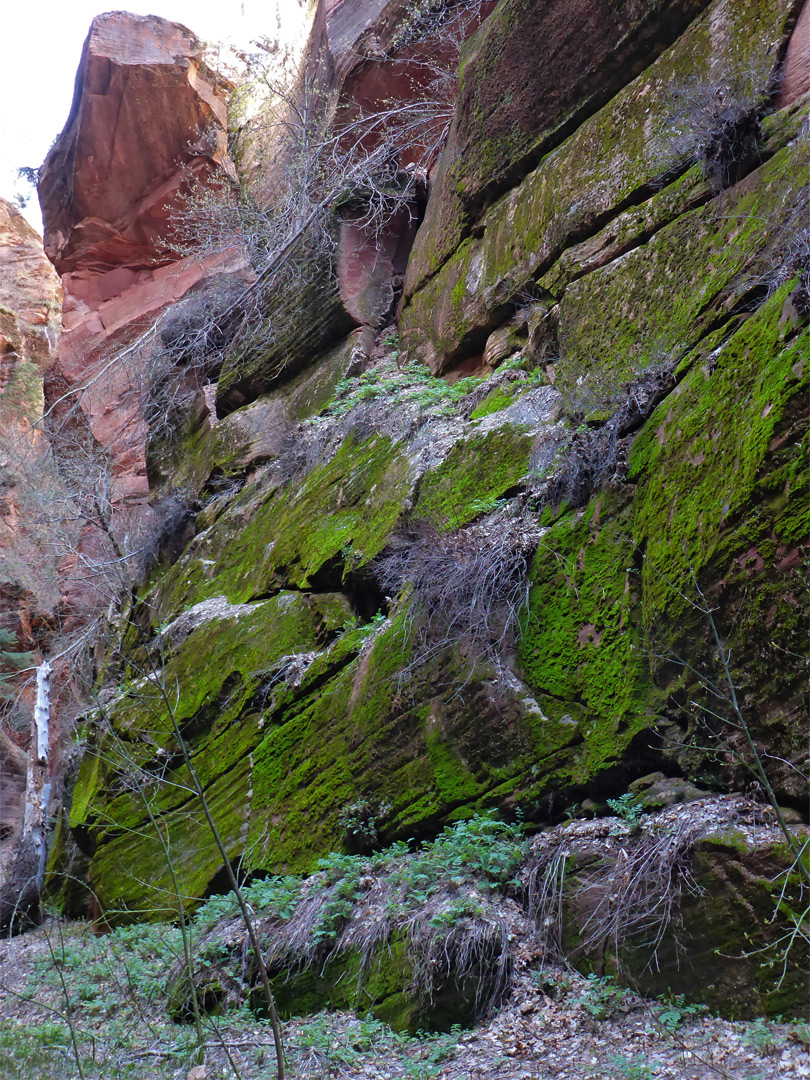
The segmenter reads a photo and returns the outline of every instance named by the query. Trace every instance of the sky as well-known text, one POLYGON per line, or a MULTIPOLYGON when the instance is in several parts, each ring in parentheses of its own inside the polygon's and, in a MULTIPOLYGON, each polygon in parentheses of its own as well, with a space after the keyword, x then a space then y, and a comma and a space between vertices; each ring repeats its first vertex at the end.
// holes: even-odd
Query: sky
MULTIPOLYGON (((17 178, 17 169, 24 166, 38 167, 67 119, 73 95, 74 78, 89 25, 94 16, 108 10, 128 10, 138 14, 152 14, 183 23, 206 42, 229 41, 245 48, 252 38, 263 34, 274 37, 278 34, 276 4, 268 0, 124 0, 118 3, 99 0, 9 0, 3 12, 3 88, 0 94, 0 196, 13 201, 17 194, 30 194, 31 189, 17 178)), ((23 213, 41 233, 39 209, 34 194, 23 213)), ((280 12, 286 7, 299 10, 300 0, 277 0, 280 12)))

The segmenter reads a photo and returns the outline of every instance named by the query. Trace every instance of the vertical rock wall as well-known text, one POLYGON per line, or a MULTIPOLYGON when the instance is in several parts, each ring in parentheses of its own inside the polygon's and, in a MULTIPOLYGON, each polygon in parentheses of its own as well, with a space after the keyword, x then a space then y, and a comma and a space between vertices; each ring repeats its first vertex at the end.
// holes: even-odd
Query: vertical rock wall
MULTIPOLYGON (((178 781, 160 788, 160 810, 187 894, 198 898, 218 880, 220 858, 206 830, 189 815, 163 704, 123 672, 153 650, 178 693, 175 708, 232 859, 261 870, 300 871, 345 840, 346 809, 372 823, 378 841, 432 835, 445 823, 483 808, 521 809, 538 823, 591 809, 658 771, 706 792, 746 788, 745 741, 726 717, 708 721, 705 677, 722 677, 705 602, 732 653, 731 678, 782 802, 802 814, 800 669, 797 663, 806 589, 800 570, 806 538, 806 460, 808 107, 795 76, 803 28, 795 0, 649 0, 572 4, 503 0, 464 48, 448 144, 426 180, 427 208, 410 255, 410 215, 380 237, 343 218, 330 257, 308 264, 307 288, 268 288, 262 317, 276 317, 279 332, 251 354, 227 355, 218 387, 220 416, 183 432, 164 462, 165 482, 187 485, 202 501, 194 538, 156 568, 136 599, 137 624, 105 671, 105 721, 131 743, 136 768, 178 781), (405 266, 399 347, 393 332, 375 342, 374 368, 357 381, 346 380, 353 322, 378 331, 388 316, 405 266), (490 620, 494 608, 520 608, 528 554, 529 606, 507 631, 490 620), (428 599, 413 612, 415 582, 428 599)), ((117 754, 101 727, 80 766, 67 828, 54 848, 53 867, 65 866, 74 843, 102 907, 153 917, 156 891, 169 888, 166 865, 117 754)), ((337 115, 421 92, 392 60, 401 5, 344 2, 314 7, 307 71, 337 115)), ((54 211, 54 256, 85 298, 121 272, 147 275, 125 212, 114 237, 79 214, 66 232, 54 211)), ((141 277, 106 301, 88 303, 71 333, 92 335, 122 301, 149 295, 141 277)), ((119 414, 118 397, 100 395, 87 411, 100 441, 119 414)), ((43 189, 57 192, 68 152, 43 170, 43 189)), ((132 497, 144 498, 143 470, 133 469, 132 497)), ((166 273, 186 272, 167 255, 166 273)))
MULTIPOLYGON (((30 493, 46 486, 52 467, 49 444, 40 424, 43 411, 43 378, 55 356, 59 332, 61 291, 58 279, 43 252, 41 239, 12 205, 0 199, 0 626, 15 636, 21 650, 37 654, 53 630, 58 601, 56 554, 43 519, 42 508, 30 493)), ((23 818, 28 752, 35 693, 31 671, 12 676, 1 685, 0 706, 0 922, 5 922, 7 903, 16 901, 20 882, 9 864, 14 855, 23 818)))

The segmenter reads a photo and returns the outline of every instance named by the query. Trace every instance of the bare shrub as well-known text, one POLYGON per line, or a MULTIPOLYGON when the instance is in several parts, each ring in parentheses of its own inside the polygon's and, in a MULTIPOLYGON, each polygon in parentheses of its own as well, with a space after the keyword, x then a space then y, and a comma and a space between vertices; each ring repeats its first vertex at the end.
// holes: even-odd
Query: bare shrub
POLYGON ((216 380, 233 333, 226 313, 243 289, 233 277, 224 274, 215 276, 193 290, 161 315, 150 334, 145 338, 139 355, 134 351, 129 366, 136 410, 148 427, 150 441, 170 441, 187 423, 204 386, 216 380))
POLYGON ((758 68, 720 73, 715 79, 698 78, 671 91, 671 105, 666 121, 667 130, 677 153, 688 161, 700 164, 714 191, 718 192, 736 183, 758 163, 761 137, 761 121, 767 109, 770 65, 758 68))
POLYGON ((177 491, 168 493, 155 504, 151 526, 143 541, 138 554, 136 578, 140 583, 145 580, 156 564, 171 565, 175 562, 194 535, 194 519, 201 506, 189 492, 177 491))
POLYGON ((632 433, 638 429, 675 385, 673 362, 665 361, 648 369, 634 380, 623 385, 611 399, 600 398, 601 405, 615 409, 609 419, 592 427, 584 422, 585 410, 594 405, 586 396, 575 393, 569 397, 567 410, 572 423, 579 423, 565 450, 562 462, 544 485, 541 495, 543 504, 557 506, 564 502, 575 508, 585 505, 594 493, 609 482, 621 483, 626 475, 627 464, 626 455, 632 433))
MULTIPOLYGON (((338 219, 348 220, 370 238, 381 236, 398 216, 413 219, 424 192, 427 171, 444 143, 454 111, 459 57, 463 42, 493 6, 485 0, 462 0, 456 3, 420 4, 405 17, 387 55, 373 53, 374 58, 401 69, 414 94, 410 100, 379 100, 365 107, 352 100, 341 100, 323 85, 321 74, 306 67, 279 75, 275 48, 271 42, 257 42, 258 52, 242 56, 249 76, 236 98, 250 103, 232 149, 245 181, 204 185, 192 180, 183 210, 174 218, 171 245, 176 249, 194 255, 239 254, 254 272, 254 280, 217 316, 216 331, 227 341, 229 369, 237 383, 252 357, 285 340, 283 297, 312 297, 314 303, 333 269, 338 219)), ((267 358, 263 378, 271 380, 281 373, 286 360, 267 358)))
POLYGON ((514 639, 520 616, 528 601, 528 563, 537 546, 541 531, 524 511, 514 508, 485 516, 483 520, 453 532, 443 532, 427 521, 417 521, 395 534, 383 556, 375 563, 375 571, 383 591, 392 596, 402 594, 409 607, 408 627, 416 641, 411 667, 419 666, 451 646, 459 645, 471 660, 485 660, 499 670, 514 639))

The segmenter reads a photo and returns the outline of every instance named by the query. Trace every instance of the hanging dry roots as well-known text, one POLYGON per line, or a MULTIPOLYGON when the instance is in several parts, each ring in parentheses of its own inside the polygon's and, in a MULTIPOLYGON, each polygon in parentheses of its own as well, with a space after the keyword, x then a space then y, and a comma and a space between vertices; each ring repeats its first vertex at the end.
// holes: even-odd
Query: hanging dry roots
POLYGON ((541 531, 523 513, 500 513, 488 515, 484 520, 454 532, 443 532, 428 522, 418 521, 394 537, 385 556, 377 563, 376 572, 383 590, 392 596, 404 592, 409 600, 409 628, 415 635, 415 647, 411 667, 419 666, 451 645, 459 645, 472 659, 481 659, 500 669, 528 599, 528 562, 536 548, 541 531))

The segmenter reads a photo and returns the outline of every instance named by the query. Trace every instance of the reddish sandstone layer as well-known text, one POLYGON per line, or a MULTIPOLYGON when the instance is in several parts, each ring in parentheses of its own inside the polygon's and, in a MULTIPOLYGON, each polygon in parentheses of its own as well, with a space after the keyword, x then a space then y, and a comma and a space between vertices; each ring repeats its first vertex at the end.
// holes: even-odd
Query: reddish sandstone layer
POLYGON ((805 3, 789 43, 785 59, 779 105, 784 107, 810 91, 810 3, 805 3))
MULTIPOLYGON (((452 111, 457 93, 458 54, 461 46, 493 9, 495 0, 485 0, 469 6, 430 33, 413 29, 413 5, 402 0, 371 0, 367 4, 353 0, 326 0, 326 37, 335 79, 341 90, 341 115, 344 120, 360 114, 374 116, 395 108, 404 119, 415 106, 414 125, 398 163, 401 168, 416 169, 425 179, 439 148, 445 116, 452 111)), ((419 208, 415 200, 380 232, 346 223, 342 225, 338 264, 338 281, 344 306, 359 323, 379 329, 384 324, 399 293, 418 222, 419 208)))
POLYGON ((53 608, 55 598, 54 579, 49 575, 37 523, 20 511, 20 485, 32 480, 47 466, 48 446, 40 428, 34 426, 43 413, 43 376, 54 357, 58 334, 61 293, 59 282, 43 251, 41 238, 10 203, 0 199, 0 623, 18 634, 23 644, 32 645, 32 626, 53 608))
POLYGON ((62 277, 64 290, 63 335, 53 379, 54 393, 90 384, 81 402, 94 438, 112 457, 115 476, 114 500, 121 505, 142 503, 148 492, 144 448, 147 434, 134 409, 133 383, 140 374, 130 366, 117 365, 101 378, 95 378, 107 365, 110 348, 128 340, 213 269, 222 270, 229 259, 217 256, 204 261, 181 257, 172 247, 171 217, 193 180, 233 172, 227 154, 226 107, 230 85, 203 63, 200 42, 185 27, 153 16, 141 17, 124 12, 113 12, 94 19, 83 50, 70 117, 40 171, 39 193, 43 212, 46 251, 62 277))

